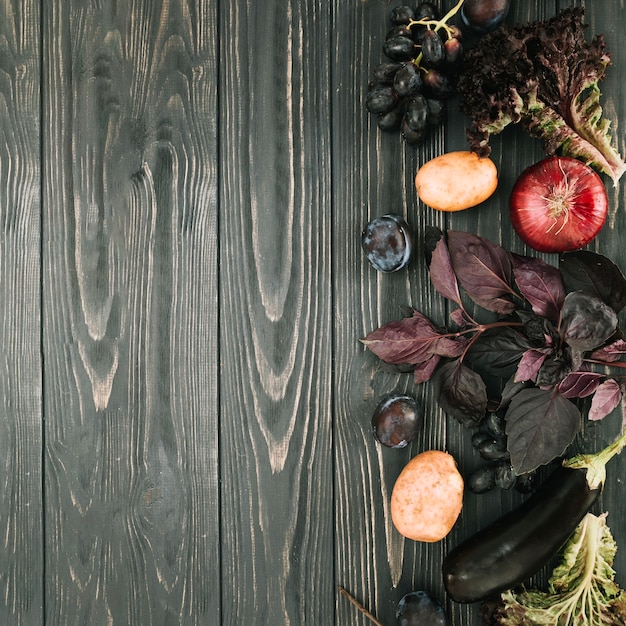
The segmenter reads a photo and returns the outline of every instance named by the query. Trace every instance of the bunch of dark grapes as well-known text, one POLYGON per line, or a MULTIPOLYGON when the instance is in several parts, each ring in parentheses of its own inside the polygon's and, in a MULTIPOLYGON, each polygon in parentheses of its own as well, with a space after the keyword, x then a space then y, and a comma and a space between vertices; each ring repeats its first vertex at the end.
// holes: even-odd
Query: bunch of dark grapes
POLYGON ((478 452, 484 463, 473 472, 468 481, 468 485, 471 491, 478 494, 484 493, 496 487, 507 490, 513 488, 522 493, 529 493, 534 490, 536 479, 535 472, 517 476, 512 466, 507 448, 507 438, 505 432, 505 423, 502 415, 496 412, 488 412, 481 423, 480 427, 472 436, 472 444, 478 452))
POLYGON ((389 14, 391 26, 382 49, 387 59, 374 68, 366 99, 366 107, 370 113, 377 116, 378 127, 384 131, 400 131, 405 143, 414 146, 420 144, 426 136, 429 128, 438 126, 443 121, 446 100, 454 94, 454 75, 458 70, 462 55, 461 32, 459 28, 447 22, 457 11, 451 11, 442 18, 437 7, 431 2, 420 2, 415 9, 409 6, 397 6, 389 14))

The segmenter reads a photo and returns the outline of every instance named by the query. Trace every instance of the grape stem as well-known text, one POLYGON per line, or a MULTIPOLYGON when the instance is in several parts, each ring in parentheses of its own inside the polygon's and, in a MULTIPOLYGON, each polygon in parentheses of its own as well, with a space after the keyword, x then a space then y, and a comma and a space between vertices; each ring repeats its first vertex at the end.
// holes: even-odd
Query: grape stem
POLYGON ((381 622, 369 611, 353 596, 343 587, 340 584, 338 588, 341 594, 348 599, 348 601, 352 604, 366 617, 376 626, 386 626, 381 622))
MULTIPOLYGON (((447 23, 460 9, 466 0, 458 0, 457 4, 453 7, 439 20, 429 20, 425 19, 417 20, 411 20, 408 24, 409 28, 414 25, 419 25, 432 27, 435 32, 438 32, 443 27, 450 38, 451 36, 451 30, 447 23)), ((422 51, 413 61, 416 66, 420 68, 420 63, 423 57, 422 51)))

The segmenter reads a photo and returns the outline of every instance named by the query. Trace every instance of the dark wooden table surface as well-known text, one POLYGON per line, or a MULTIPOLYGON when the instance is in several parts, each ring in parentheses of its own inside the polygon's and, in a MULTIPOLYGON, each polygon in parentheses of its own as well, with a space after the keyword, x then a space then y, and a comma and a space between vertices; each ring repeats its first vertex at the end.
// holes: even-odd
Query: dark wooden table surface
MULTIPOLYGON (((445 320, 443 304, 430 287, 420 253, 406 272, 380 276, 366 264, 359 246, 360 230, 371 217, 388 212, 405 214, 418 233, 426 224, 475 232, 523 253, 506 214, 508 192, 521 169, 542 157, 542 145, 512 128, 492 143, 501 181, 497 193, 480 208, 448 216, 418 205, 412 182, 419 163, 446 151, 465 148, 465 119, 452 107, 446 124, 418 149, 403 147, 397 135, 380 135, 363 106, 370 71, 380 60, 389 4, 381 0, 0 0, 0 624, 14 625, 144 626, 177 624, 360 625, 369 623, 336 590, 343 585, 390 626, 395 623, 395 603, 410 589, 426 589, 445 605, 454 626, 478 626, 478 607, 448 604, 442 589, 440 565, 447 548, 522 498, 509 492, 466 497, 464 511, 449 538, 433 545, 403 540, 389 521, 389 493, 402 466, 421 449, 449 449, 466 475, 477 462, 466 433, 436 407, 429 384, 414 389, 409 377, 385 372, 357 340, 375 327, 398 316, 398 307, 409 304, 445 320), (424 432, 404 451, 381 449, 370 436, 369 417, 380 395, 398 389, 414 392, 427 408, 424 432)), ((603 85, 603 104, 621 153, 626 153, 626 55, 623 0, 585 3, 590 34, 604 32, 614 62, 603 85)), ((606 510, 618 543, 617 580, 626 587, 626 457, 614 461, 598 510, 606 510)), ((591 247, 626 267, 624 182, 616 189, 608 185, 611 217, 591 247)), ((552 16, 564 2, 513 1, 510 23, 552 16)), ((590 447, 611 440, 620 426, 614 415, 588 435, 590 447)))

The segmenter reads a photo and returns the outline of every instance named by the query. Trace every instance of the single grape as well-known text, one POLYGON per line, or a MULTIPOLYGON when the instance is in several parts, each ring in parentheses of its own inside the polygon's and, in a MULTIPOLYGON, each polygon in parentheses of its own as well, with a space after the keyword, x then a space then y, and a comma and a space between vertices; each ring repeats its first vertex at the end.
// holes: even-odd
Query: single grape
POLYGON ((454 86, 448 77, 441 72, 435 69, 428 69, 422 78, 424 87, 424 91, 428 97, 439 99, 446 99, 450 97, 454 94, 454 86))
POLYGON ((496 461, 509 459, 510 457, 509 453, 507 449, 506 440, 502 439, 487 439, 478 446, 478 452, 483 459, 496 461))
POLYGON ((365 105, 369 113, 379 114, 383 114, 392 110, 395 106, 398 100, 398 94, 389 86, 380 85, 374 88, 367 93, 365 105))
POLYGON ((426 101, 428 109, 428 114, 427 121, 430 126, 438 126, 443 120, 445 112, 445 105, 443 101, 437 99, 431 98, 426 98, 426 101))
POLYGON ((414 12, 412 8, 408 6, 398 6, 391 11, 389 16, 391 23, 398 25, 407 24, 414 19, 414 12))
POLYGON ((466 0, 461 8, 461 17, 464 24, 477 33, 483 34, 494 29, 504 21, 508 14, 510 6, 510 0, 466 0))
POLYGON ((500 488, 507 490, 511 489, 516 483, 517 476, 509 461, 502 461, 497 464, 495 468, 495 484, 500 488))
POLYGON ((528 473, 517 476, 515 484, 515 488, 519 493, 526 494, 531 493, 535 489, 537 477, 535 471, 533 471, 528 473))
POLYGON ((424 591, 413 591, 402 597, 397 606, 396 615, 398 622, 398 626, 447 626, 448 622, 443 607, 428 594, 424 591))
POLYGON ((495 412, 488 412, 482 422, 482 425, 486 431, 488 433, 494 438, 505 438, 505 430, 506 422, 502 416, 495 412))
POLYGON ((395 75, 404 65, 400 63, 388 62, 382 62, 374 68, 373 75, 375 82, 379 84, 392 85, 394 80, 395 75))
POLYGON ((437 67, 445 60, 445 53, 444 44, 438 33, 431 29, 429 29, 422 35, 421 42, 421 49, 424 63, 430 67, 437 67))
POLYGON ((412 146, 416 146, 423 142, 426 136, 426 129, 420 130, 413 130, 409 127, 405 117, 402 118, 400 130, 402 138, 408 145, 412 146))
POLYGON ((383 52, 388 58, 394 61, 408 61, 416 56, 416 47, 415 42, 411 38, 403 36, 397 36, 386 40, 383 45, 383 52))
POLYGON ((400 97, 405 97, 419 92, 422 86, 422 80, 419 69, 417 67, 413 62, 407 62, 396 72, 393 82, 393 87, 400 97))
POLYGON ((389 112, 378 115, 377 125, 382 131, 389 132, 399 130, 404 114, 404 107, 400 104, 399 104, 389 112))
POLYGON ((495 468, 491 465, 483 465, 474 471, 470 476, 468 480, 468 486, 471 491, 476 494, 480 494, 485 493, 495 488, 496 484, 495 468))
POLYGON ((415 132, 422 133, 425 131, 427 125, 428 109, 427 103, 425 98, 418 94, 410 99, 406 106, 405 117, 406 123, 409 129, 415 132))
POLYGON ((422 424, 423 416, 423 410, 415 398, 404 394, 390 394, 382 399, 375 409, 371 420, 374 437, 381 444, 391 448, 402 448, 407 446, 417 435, 422 424))
POLYGON ((444 53, 446 65, 451 68, 456 68, 462 57, 463 51, 463 47, 459 39, 455 37, 451 37, 444 42, 444 53))
POLYGON ((414 19, 417 20, 425 19, 426 20, 434 20, 439 19, 439 10, 433 3, 429 2, 420 2, 417 6, 414 13, 414 19))
POLYGON ((481 430, 476 430, 472 435, 471 440, 473 447, 479 450, 481 445, 485 442, 491 439, 489 434, 481 430))
POLYGON ((400 215, 388 214, 381 217, 375 218, 368 223, 364 229, 361 236, 362 247, 366 257, 372 266, 377 270, 383 272, 394 272, 406 266, 411 258, 413 243, 413 234, 407 222, 400 215))

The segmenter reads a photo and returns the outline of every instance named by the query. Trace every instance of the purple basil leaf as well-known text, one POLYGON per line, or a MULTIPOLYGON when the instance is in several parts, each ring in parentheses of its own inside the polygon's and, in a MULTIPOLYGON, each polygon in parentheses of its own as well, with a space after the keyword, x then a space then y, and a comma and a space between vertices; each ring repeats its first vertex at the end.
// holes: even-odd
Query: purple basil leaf
POLYGON ((430 320, 418 311, 414 311, 413 317, 403 319, 391 322, 373 331, 362 340, 365 346, 385 362, 395 364, 409 364, 420 365, 428 361, 434 354, 453 358, 458 356, 462 353, 466 340, 443 336, 430 320))
POLYGON ((461 305, 461 299, 456 276, 452 267, 449 251, 444 237, 441 237, 437 243, 432 253, 429 268, 430 279, 435 289, 444 297, 460 305, 461 305))
POLYGON ((573 403, 559 394, 556 390, 544 390, 536 388, 527 388, 513 396, 505 415, 507 440, 512 464, 518 475, 532 471, 563 454, 581 428, 581 415, 573 403))
POLYGON ((622 355, 626 354, 626 341, 622 339, 618 339, 618 340, 593 352, 591 355, 591 359, 607 362, 616 362, 622 355))
POLYGON ((513 397, 523 389, 530 387, 533 383, 515 381, 512 376, 505 384, 501 394, 498 406, 499 411, 505 410, 509 405, 513 397))
POLYGON ((511 294, 515 294, 513 289, 512 262, 509 253, 501 247, 479 236, 459 231, 448 231, 448 246, 453 269, 461 285, 471 299, 477 304, 487 310, 501 314, 512 314, 516 308, 515 304, 508 299, 511 294))
POLYGON ((410 363, 417 364, 427 359, 431 354, 430 349, 434 341, 439 338, 440 334, 432 322, 420 313, 414 310, 414 316, 391 322, 369 333, 362 341, 366 347, 376 354, 379 358, 388 363, 403 364, 410 363))
POLYGON ((548 354, 539 350, 533 349, 528 349, 523 355, 516 370, 514 380, 516 382, 534 381, 541 367, 546 359, 548 354))
POLYGON ((415 368, 414 373, 414 383, 417 385, 428 381, 432 376, 440 362, 441 358, 439 355, 431 355, 427 360, 420 364, 420 366, 415 368))
POLYGON ((515 281, 520 291, 530 304, 534 313, 553 321, 558 321, 565 293, 560 271, 555 267, 546 263, 542 259, 516 255, 512 255, 515 281))
POLYGON ((458 361, 450 361, 439 368, 433 378, 435 393, 438 403, 445 412, 467 427, 476 426, 484 417, 487 406, 487 393, 485 383, 479 375, 458 361))
POLYGON ((582 291, 596 296, 617 312, 621 311, 626 305, 626 279, 619 268, 611 261, 602 255, 591 251, 584 250, 564 253, 559 260, 559 266, 565 287, 568 292, 575 291, 582 291))
POLYGON ((614 379, 608 379, 598 387, 593 396, 588 415, 589 419, 594 421, 602 419, 611 413, 620 403, 622 399, 622 392, 619 384, 614 379))
POLYGON ((509 377, 516 371, 518 363, 525 352, 530 346, 525 337, 511 328, 503 327, 488 330, 482 333, 469 349, 467 353, 467 358, 472 366, 484 374, 501 377, 509 377))
POLYGON ((586 397, 592 394, 597 390, 605 376, 599 373, 593 372, 575 371, 577 372, 571 372, 558 384, 558 389, 562 396, 566 398, 579 398, 586 397))
POLYGON ((464 314, 464 310, 460 308, 456 308, 452 310, 449 316, 456 326, 460 328, 464 328, 468 326, 468 321, 464 314))
POLYGON ((613 335, 617 326, 617 316, 614 310, 597 297, 583 292, 579 291, 569 293, 564 300, 559 329, 563 340, 575 351, 584 352, 592 350, 600 346, 613 335))

